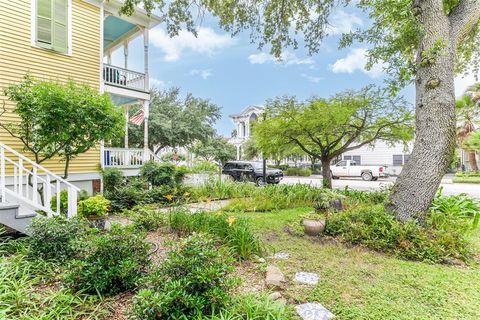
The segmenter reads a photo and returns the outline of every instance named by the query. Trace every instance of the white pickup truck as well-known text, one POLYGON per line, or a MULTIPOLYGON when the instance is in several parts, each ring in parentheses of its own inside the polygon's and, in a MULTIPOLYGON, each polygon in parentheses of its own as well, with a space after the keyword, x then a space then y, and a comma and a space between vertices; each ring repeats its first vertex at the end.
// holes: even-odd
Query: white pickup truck
POLYGON ((376 181, 380 177, 386 177, 385 169, 382 165, 376 166, 367 166, 357 165, 355 161, 351 160, 342 160, 337 163, 331 167, 331 173, 333 179, 338 179, 341 177, 360 177, 366 181, 376 181))

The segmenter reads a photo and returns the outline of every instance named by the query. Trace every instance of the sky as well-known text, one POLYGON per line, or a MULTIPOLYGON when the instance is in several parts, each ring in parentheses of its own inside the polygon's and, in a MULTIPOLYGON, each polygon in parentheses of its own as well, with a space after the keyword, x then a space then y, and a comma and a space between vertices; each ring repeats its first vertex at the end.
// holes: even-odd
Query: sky
MULTIPOLYGON (((207 19, 198 29, 198 38, 186 31, 181 31, 178 37, 170 38, 164 30, 164 25, 159 25, 150 31, 149 63, 150 85, 161 90, 179 86, 182 94, 191 93, 195 96, 208 99, 222 108, 222 117, 216 124, 217 132, 229 137, 234 127, 229 115, 238 113, 250 105, 264 105, 266 100, 284 95, 295 96, 301 100, 314 96, 328 97, 338 92, 349 89, 359 89, 369 84, 383 85, 385 77, 381 65, 374 66, 371 70, 365 70, 366 56, 366 46, 356 45, 342 50, 338 50, 338 42, 342 33, 367 26, 369 22, 366 16, 354 8, 342 7, 336 10, 331 18, 328 35, 317 54, 309 56, 305 49, 287 49, 283 52, 281 62, 268 54, 268 49, 261 51, 250 40, 248 32, 232 37, 217 27, 215 19, 207 19)), ((143 72, 143 41, 140 36, 129 45, 129 68, 143 72)), ((476 81, 471 74, 465 78, 460 77, 456 78, 456 92, 457 96, 464 92, 467 87, 476 81)), ((414 100, 414 88, 408 87, 401 92, 412 104, 414 100)), ((113 62, 122 65, 123 49, 113 53, 113 62)))

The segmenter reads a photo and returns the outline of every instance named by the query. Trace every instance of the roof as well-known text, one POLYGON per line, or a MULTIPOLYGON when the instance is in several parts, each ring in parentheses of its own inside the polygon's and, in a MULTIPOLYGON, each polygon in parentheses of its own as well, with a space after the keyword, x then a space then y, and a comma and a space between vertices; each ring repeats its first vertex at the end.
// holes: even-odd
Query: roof
POLYGON ((251 112, 257 112, 262 113, 264 112, 264 108, 261 106, 249 105, 251 106, 246 107, 244 110, 237 114, 230 115, 229 117, 234 118, 241 117, 246 115, 251 112))

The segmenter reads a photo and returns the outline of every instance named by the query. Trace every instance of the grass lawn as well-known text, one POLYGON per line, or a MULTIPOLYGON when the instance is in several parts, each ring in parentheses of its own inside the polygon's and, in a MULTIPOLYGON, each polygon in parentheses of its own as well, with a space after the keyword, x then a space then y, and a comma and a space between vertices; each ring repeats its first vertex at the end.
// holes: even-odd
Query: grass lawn
POLYGON ((454 177, 452 181, 455 183, 473 183, 480 184, 480 177, 474 176, 470 177, 454 177))
MULTIPOLYGON (((290 253, 290 258, 286 260, 278 260, 277 264, 287 277, 291 280, 298 271, 314 272, 320 275, 320 282, 314 287, 295 284, 290 281, 284 295, 291 300, 299 303, 317 301, 333 312, 338 319, 480 319, 480 267, 476 265, 470 267, 460 266, 436 265, 406 261, 374 252, 358 247, 350 248, 331 239, 313 238, 293 236, 283 230, 287 224, 298 224, 301 215, 306 213, 310 209, 292 209, 265 213, 235 213, 235 215, 248 217, 257 232, 265 241, 270 251, 281 251, 290 253)), ((476 241, 480 240, 480 233, 478 229, 472 236, 476 241)))

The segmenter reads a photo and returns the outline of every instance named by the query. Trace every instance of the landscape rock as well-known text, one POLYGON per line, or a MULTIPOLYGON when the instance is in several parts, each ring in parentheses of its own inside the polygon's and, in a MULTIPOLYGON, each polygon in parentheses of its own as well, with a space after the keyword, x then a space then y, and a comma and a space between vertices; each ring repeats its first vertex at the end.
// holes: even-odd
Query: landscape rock
POLYGON ((335 318, 334 314, 327 309, 319 303, 314 302, 312 303, 307 303, 295 306, 295 309, 298 315, 304 320, 327 320, 335 318))
POLYGON ((282 298, 282 294, 281 293, 277 291, 278 292, 274 292, 269 295, 269 297, 271 300, 275 300, 274 301, 279 299, 282 298))
POLYGON ((315 285, 318 283, 319 279, 320 278, 318 274, 306 272, 297 272, 295 275, 295 281, 299 283, 311 285, 315 285))
POLYGON ((269 287, 282 287, 285 282, 285 277, 284 275, 278 267, 271 265, 270 264, 267 268, 266 277, 266 285, 269 287))
POLYGON ((289 257, 289 253, 285 252, 277 252, 279 253, 275 253, 273 257, 275 259, 288 259, 289 257))

